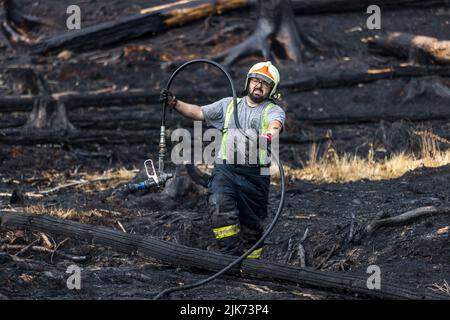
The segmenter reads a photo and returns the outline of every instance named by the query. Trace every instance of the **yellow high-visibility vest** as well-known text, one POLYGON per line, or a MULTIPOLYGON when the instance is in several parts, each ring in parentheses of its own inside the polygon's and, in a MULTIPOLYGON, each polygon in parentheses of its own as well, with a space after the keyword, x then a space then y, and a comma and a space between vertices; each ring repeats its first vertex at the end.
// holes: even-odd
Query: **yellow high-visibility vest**
MULTIPOLYGON (((233 100, 232 100, 227 107, 224 125, 223 129, 222 144, 222 159, 226 161, 227 137, 227 133, 229 125, 234 109, 233 100)), ((268 112, 274 105, 273 103, 269 103, 264 109, 263 112, 261 124, 261 134, 266 134, 268 129, 268 112)), ((259 165, 265 165, 267 154, 267 149, 259 149, 259 165)), ((241 97, 237 99, 237 105, 241 101, 241 97)))

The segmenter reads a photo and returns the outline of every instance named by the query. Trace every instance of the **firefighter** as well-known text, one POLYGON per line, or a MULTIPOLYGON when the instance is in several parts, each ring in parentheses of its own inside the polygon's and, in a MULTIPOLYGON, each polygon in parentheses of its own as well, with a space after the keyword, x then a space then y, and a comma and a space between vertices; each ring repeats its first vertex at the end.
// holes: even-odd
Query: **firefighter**
MULTIPOLYGON (((255 139, 245 144, 246 148, 236 148, 236 142, 246 141, 237 129, 234 119, 232 97, 227 97, 208 105, 200 106, 178 100, 170 91, 162 90, 161 99, 166 101, 167 106, 173 108, 186 117, 198 121, 206 121, 206 124, 222 131, 222 139, 211 176, 208 182, 208 209, 211 220, 212 230, 218 242, 219 249, 223 254, 240 255, 254 244, 263 235, 263 221, 267 215, 270 178, 269 174, 262 174, 261 168, 267 168, 270 164, 270 158, 267 153, 267 149, 261 146, 270 145, 273 140, 277 141, 285 122, 285 113, 281 107, 276 104, 275 100, 279 95, 277 91, 280 81, 279 71, 271 62, 267 61, 258 63, 251 67, 247 75, 242 98, 238 99, 238 119, 241 127, 247 132, 253 132, 255 139), (256 150, 256 156, 251 150, 256 150)), ((258 247, 247 257, 257 259, 261 257, 262 247, 258 247)))

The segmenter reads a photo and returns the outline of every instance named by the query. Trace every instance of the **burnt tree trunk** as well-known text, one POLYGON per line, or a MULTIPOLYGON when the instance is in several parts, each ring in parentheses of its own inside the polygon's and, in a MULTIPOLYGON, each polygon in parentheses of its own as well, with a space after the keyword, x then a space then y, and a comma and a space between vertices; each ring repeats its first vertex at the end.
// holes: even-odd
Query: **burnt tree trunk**
POLYGON ((259 17, 253 34, 242 43, 230 49, 217 57, 220 58, 225 58, 223 64, 229 65, 241 58, 255 54, 260 55, 266 59, 270 59, 274 53, 282 58, 286 58, 300 63, 302 59, 301 47, 302 49, 302 42, 295 19, 293 10, 291 0, 259 0, 259 17))
POLYGON ((150 34, 164 31, 168 29, 180 26, 196 20, 204 18, 212 14, 220 14, 227 11, 236 9, 246 7, 250 4, 250 0, 220 0, 216 1, 206 0, 197 0, 193 1, 180 1, 146 9, 141 10, 140 13, 125 17, 117 21, 107 22, 52 37, 32 45, 31 50, 37 53, 45 53, 65 49, 85 51, 104 47, 150 34))
POLYGON ((32 112, 31 113, 26 124, 25 124, 24 129, 33 131, 37 129, 39 130, 44 129, 54 131, 66 131, 76 129, 70 122, 67 116, 66 108, 64 103, 60 101, 52 101, 50 87, 42 74, 33 72, 32 77, 34 81, 34 85, 31 89, 32 93, 36 93, 40 96, 35 101, 32 112))
POLYGON ((410 64, 414 65, 441 64, 446 65, 450 64, 450 41, 439 40, 431 37, 397 32, 393 32, 383 36, 371 39, 368 43, 370 52, 395 56, 400 58, 407 59, 410 64))

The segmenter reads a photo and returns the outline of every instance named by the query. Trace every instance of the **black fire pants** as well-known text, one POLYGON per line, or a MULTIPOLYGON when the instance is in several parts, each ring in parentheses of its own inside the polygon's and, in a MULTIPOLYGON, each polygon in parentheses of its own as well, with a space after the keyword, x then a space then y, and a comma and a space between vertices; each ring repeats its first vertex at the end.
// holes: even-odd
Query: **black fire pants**
MULTIPOLYGON (((252 167, 240 165, 222 164, 216 164, 208 183, 208 200, 209 212, 213 231, 218 243, 219 250, 224 254, 239 255, 256 243, 258 239, 262 236, 264 229, 263 221, 267 215, 268 199, 270 180, 270 176, 260 174, 260 167, 252 167)), ((258 258, 262 249, 257 249, 249 257, 258 258)))

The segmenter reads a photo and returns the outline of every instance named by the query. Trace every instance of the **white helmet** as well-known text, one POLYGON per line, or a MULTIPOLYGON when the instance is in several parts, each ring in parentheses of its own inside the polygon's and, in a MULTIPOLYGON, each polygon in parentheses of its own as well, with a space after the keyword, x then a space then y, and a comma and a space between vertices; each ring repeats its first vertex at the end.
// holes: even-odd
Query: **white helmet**
POLYGON ((251 67, 247 75, 244 91, 248 88, 249 78, 253 77, 261 79, 269 83, 274 85, 269 95, 269 98, 273 98, 279 84, 280 80, 280 75, 278 69, 269 61, 265 62, 261 62, 256 64, 251 67))

